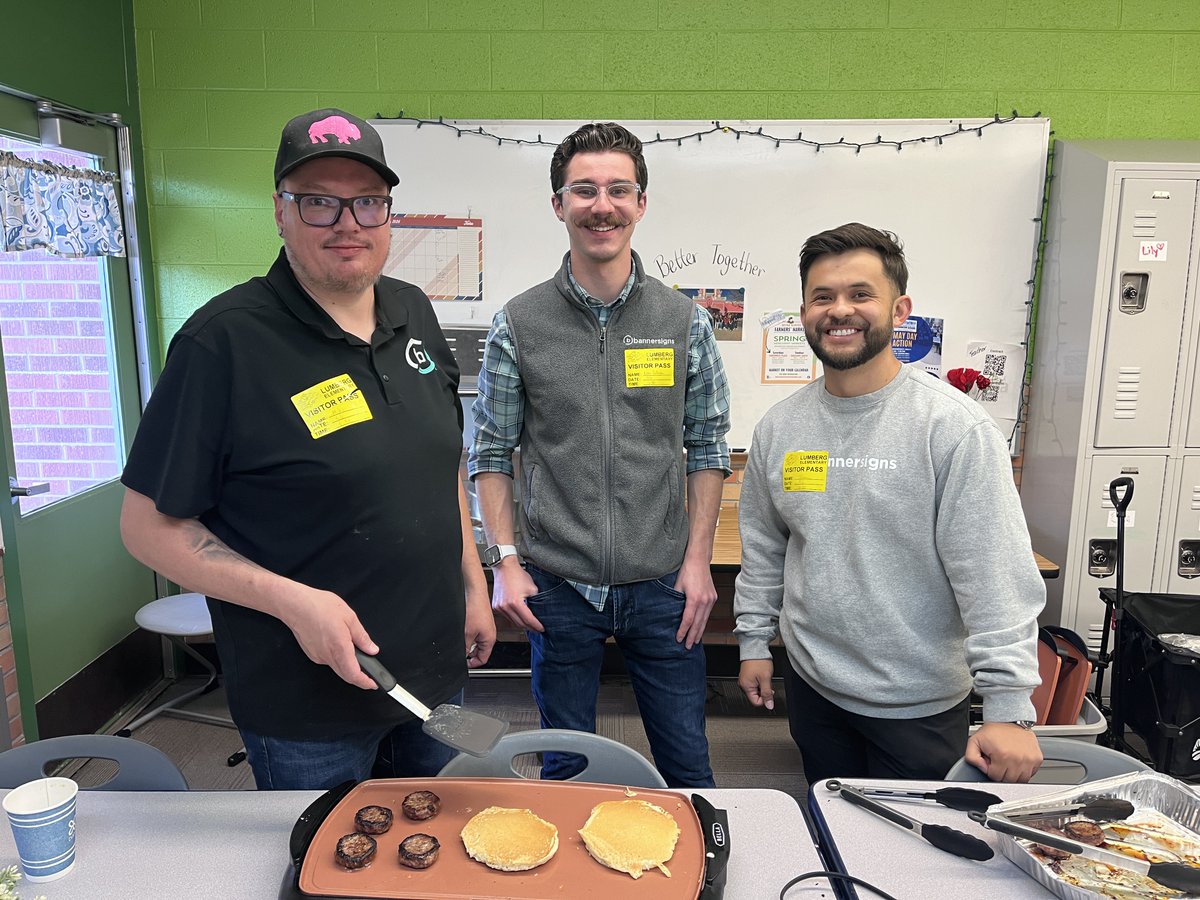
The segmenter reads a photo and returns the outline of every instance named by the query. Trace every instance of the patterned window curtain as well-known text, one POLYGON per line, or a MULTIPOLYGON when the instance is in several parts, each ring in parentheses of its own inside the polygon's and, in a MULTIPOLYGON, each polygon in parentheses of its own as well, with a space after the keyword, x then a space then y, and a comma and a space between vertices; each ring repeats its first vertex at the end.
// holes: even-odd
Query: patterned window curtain
POLYGON ((23 159, 6 152, 0 152, 0 250, 21 251, 39 248, 63 257, 126 256, 119 203, 114 186, 115 175, 23 159))

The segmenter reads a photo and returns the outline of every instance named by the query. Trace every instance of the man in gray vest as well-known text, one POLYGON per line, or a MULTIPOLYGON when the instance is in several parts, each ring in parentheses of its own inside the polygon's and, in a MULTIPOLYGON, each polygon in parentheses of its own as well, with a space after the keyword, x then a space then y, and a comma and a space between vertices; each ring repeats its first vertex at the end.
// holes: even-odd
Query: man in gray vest
MULTIPOLYGON (((713 786, 705 728, 706 670, 701 640, 716 594, 709 566, 723 479, 728 473, 728 386, 707 312, 647 273, 630 245, 634 229, 646 211, 647 171, 639 139, 615 123, 583 125, 558 146, 551 161, 552 209, 567 228, 570 249, 554 277, 516 297, 497 313, 488 338, 474 411, 475 433, 469 460, 490 545, 484 557, 494 574, 493 608, 527 631, 532 651, 533 691, 544 727, 594 731, 599 678, 606 640, 611 636, 622 651, 658 769, 671 787, 713 786), (521 448, 520 544, 514 540, 512 452, 521 448)), ((583 769, 578 755, 546 754, 542 776, 565 780, 583 769)))

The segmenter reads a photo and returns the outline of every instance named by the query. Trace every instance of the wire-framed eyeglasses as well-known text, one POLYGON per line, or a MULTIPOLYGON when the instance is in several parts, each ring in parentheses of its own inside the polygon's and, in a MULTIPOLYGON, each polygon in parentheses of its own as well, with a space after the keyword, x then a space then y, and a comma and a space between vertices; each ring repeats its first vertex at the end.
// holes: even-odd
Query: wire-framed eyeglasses
POLYGON ((359 226, 366 228, 380 227, 389 221, 392 198, 388 196, 361 196, 346 198, 329 195, 281 191, 277 194, 284 200, 296 203, 301 221, 311 226, 320 227, 331 227, 340 219, 343 209, 348 207, 359 226))
POLYGON ((617 204, 632 202, 636 200, 641 191, 640 185, 633 182, 622 181, 610 183, 606 186, 588 182, 579 182, 565 185, 556 192, 560 197, 569 194, 581 203, 588 204, 595 202, 602 193, 606 195, 612 203, 617 204))

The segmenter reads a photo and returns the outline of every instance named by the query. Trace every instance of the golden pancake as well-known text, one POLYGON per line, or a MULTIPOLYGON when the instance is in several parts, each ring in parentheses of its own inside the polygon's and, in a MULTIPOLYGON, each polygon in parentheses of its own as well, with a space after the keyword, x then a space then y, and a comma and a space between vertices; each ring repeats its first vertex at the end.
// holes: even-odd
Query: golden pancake
POLYGON ((543 864, 553 857, 558 848, 558 832, 556 826, 540 818, 527 809, 515 809, 490 806, 470 819, 461 831, 461 838, 470 857, 492 868, 504 871, 525 871, 543 864))
POLYGON ((675 819, 661 807, 642 800, 605 801, 594 807, 585 825, 579 832, 590 854, 600 863, 615 870, 627 873, 636 879, 645 871, 656 867, 670 878, 670 873, 665 864, 673 854, 680 831, 675 819))

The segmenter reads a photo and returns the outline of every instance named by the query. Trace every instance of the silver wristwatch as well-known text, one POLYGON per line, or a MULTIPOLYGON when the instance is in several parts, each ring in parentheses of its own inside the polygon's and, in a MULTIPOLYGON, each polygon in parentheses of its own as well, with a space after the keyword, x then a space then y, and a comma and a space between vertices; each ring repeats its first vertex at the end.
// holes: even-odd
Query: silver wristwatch
POLYGON ((1027 731, 1032 731, 1037 723, 1031 720, 1016 720, 1009 723, 1009 724, 1013 724, 1027 731))

